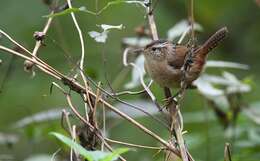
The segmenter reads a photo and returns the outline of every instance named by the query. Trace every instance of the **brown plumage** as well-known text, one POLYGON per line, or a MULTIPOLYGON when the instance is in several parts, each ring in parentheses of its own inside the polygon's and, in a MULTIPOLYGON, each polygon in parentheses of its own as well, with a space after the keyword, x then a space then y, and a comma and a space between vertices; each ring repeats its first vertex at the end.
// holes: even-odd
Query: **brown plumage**
MULTIPOLYGON (((161 86, 170 88, 175 87, 180 87, 182 75, 181 69, 184 63, 186 55, 190 52, 189 48, 183 45, 177 45, 172 43, 168 41, 161 40, 157 40, 147 45, 144 50, 145 62, 145 69, 152 79, 161 86)), ((223 40, 226 36, 228 31, 226 27, 219 30, 208 39, 203 45, 196 49, 192 55, 191 60, 191 64, 190 62, 189 68, 186 74, 186 81, 190 86, 193 81, 197 79, 202 71, 207 58, 208 53, 217 46, 219 42, 223 40)))

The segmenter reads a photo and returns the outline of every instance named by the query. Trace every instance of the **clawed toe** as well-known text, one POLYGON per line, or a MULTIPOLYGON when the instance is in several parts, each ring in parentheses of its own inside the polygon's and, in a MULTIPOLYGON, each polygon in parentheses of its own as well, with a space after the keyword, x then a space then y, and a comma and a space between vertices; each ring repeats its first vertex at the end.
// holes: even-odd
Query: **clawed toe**
POLYGON ((164 102, 164 106, 162 107, 167 107, 171 104, 177 104, 177 100, 174 98, 177 96, 174 96, 167 98, 163 100, 164 102))

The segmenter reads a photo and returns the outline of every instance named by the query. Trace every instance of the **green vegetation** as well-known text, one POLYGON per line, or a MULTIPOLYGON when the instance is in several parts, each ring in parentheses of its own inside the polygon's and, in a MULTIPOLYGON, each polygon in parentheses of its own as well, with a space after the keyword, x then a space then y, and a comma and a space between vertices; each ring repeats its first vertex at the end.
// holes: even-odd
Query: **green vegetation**
MULTIPOLYGON (((260 157, 259 151, 260 147, 260 103, 259 98, 260 88, 257 84, 260 79, 259 73, 260 47, 260 6, 257 0, 242 1, 232 0, 203 0, 194 2, 195 34, 196 44, 202 44, 210 35, 223 26, 227 26, 229 30, 229 37, 209 55, 207 67, 197 84, 199 88, 192 90, 187 90, 184 99, 181 103, 181 111, 184 123, 184 131, 188 131, 183 136, 188 149, 196 161, 221 161, 228 157, 224 153, 225 143, 231 143, 231 151, 232 161, 258 161, 260 157)), ((140 1, 81 0, 73 1, 73 8, 52 14, 47 6, 40 0, 17 1, 13 0, 2 0, 0 7, 0 29, 7 33, 32 52, 35 44, 33 33, 42 30, 48 18, 52 17, 53 21, 37 56, 65 75, 73 77, 75 73, 81 72, 78 68, 81 55, 81 47, 78 34, 71 18, 71 12, 75 14, 82 32, 86 52, 84 68, 84 73, 96 82, 101 82, 101 87, 111 92, 110 87, 116 92, 127 90, 136 91, 142 90, 137 71, 123 65, 123 52, 127 45, 133 46, 147 43, 148 38, 137 32, 137 28, 141 26, 148 28, 145 7, 140 1)), ((78 137, 75 142, 63 135, 69 125, 65 117, 60 124, 63 109, 70 113, 68 116, 70 123, 77 126, 77 132, 89 136, 89 132, 82 122, 73 114, 63 93, 54 85, 50 93, 52 82, 58 83, 65 91, 69 92, 74 106, 84 116, 84 103, 81 96, 74 92, 60 82, 35 68, 35 76, 24 71, 24 60, 0 50, 0 160, 29 160, 35 156, 49 160, 54 156, 57 160, 69 157, 71 148, 90 161, 103 161, 116 160, 121 153, 125 159, 138 161, 149 160, 162 161, 165 156, 164 150, 140 148, 135 147, 136 151, 127 152, 127 145, 110 144, 115 148, 113 152, 101 151, 101 144, 94 149, 78 144, 82 142, 78 137), (52 134, 63 143, 54 141, 51 131, 56 131, 52 134), (68 148, 60 148, 66 145, 68 148)), ((160 38, 165 39, 169 38, 177 43, 181 32, 174 33, 169 33, 177 23, 183 25, 189 17, 189 1, 177 0, 159 0, 154 11, 155 20, 160 38)), ((160 143, 111 111, 106 109, 106 133, 102 131, 107 137, 125 142, 156 147, 162 147, 160 143)), ((169 133, 163 125, 147 115, 102 94, 107 101, 124 112, 167 141, 170 139, 169 133)), ((124 95, 119 97, 123 100, 142 107, 147 111, 162 120, 162 116, 146 94, 138 95, 124 95)), ((164 92, 158 85, 152 84, 151 89, 160 104, 164 104, 164 92)), ((97 106, 97 127, 103 128, 103 106, 100 102, 97 106)), ((0 45, 12 48, 16 47, 5 36, 0 34, 0 45)), ((130 56, 129 61, 138 63, 136 56, 130 56)), ((95 95, 99 92, 95 86, 91 84, 95 95)), ((149 76, 145 76, 144 82, 149 83, 149 76)), ((95 135, 89 138, 95 143, 95 135)), ((183 42, 188 42, 187 36, 183 42)), ((59 1, 60 5, 66 1, 59 1)), ((177 88, 172 91, 177 92, 177 88)), ((182 30, 186 28, 182 26, 182 30)), ((176 32, 176 28, 172 31, 176 32)))

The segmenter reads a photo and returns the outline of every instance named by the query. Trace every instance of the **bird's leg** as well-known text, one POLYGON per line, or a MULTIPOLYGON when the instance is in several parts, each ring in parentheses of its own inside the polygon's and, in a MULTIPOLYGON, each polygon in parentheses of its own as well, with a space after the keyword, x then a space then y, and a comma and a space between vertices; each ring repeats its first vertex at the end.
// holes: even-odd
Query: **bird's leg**
POLYGON ((164 91, 166 98, 163 100, 165 103, 163 107, 167 107, 171 104, 176 104, 177 106, 177 100, 175 99, 176 95, 176 94, 172 96, 171 91, 169 88, 165 87, 164 90, 164 91))
POLYGON ((176 99, 175 100, 176 96, 175 95, 164 99, 163 98, 164 103, 163 108, 167 107, 171 104, 173 104, 177 105, 178 103, 176 99))
POLYGON ((183 66, 182 66, 180 70, 181 70, 181 77, 180 88, 178 92, 176 93, 175 97, 177 97, 181 98, 183 95, 185 91, 189 86, 190 82, 187 82, 187 77, 189 77, 189 71, 191 67, 194 62, 193 57, 194 59, 194 46, 195 45, 191 44, 192 46, 189 48, 188 52, 185 57, 183 66))
MULTIPOLYGON (((165 99, 164 100, 165 104, 164 107, 172 103, 178 104, 178 102, 177 98, 183 91, 182 87, 181 89, 180 89, 172 96, 165 99)), ((194 88, 194 86, 190 85, 191 86, 187 86, 186 89, 189 88, 194 88)))

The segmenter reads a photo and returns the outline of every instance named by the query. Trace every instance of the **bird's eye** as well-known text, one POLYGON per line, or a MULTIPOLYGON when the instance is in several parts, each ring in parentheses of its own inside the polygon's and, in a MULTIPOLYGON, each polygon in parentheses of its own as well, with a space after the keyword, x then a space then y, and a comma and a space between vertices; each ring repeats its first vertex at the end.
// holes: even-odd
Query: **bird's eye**
POLYGON ((156 51, 158 48, 153 47, 152 50, 152 51, 156 51))

